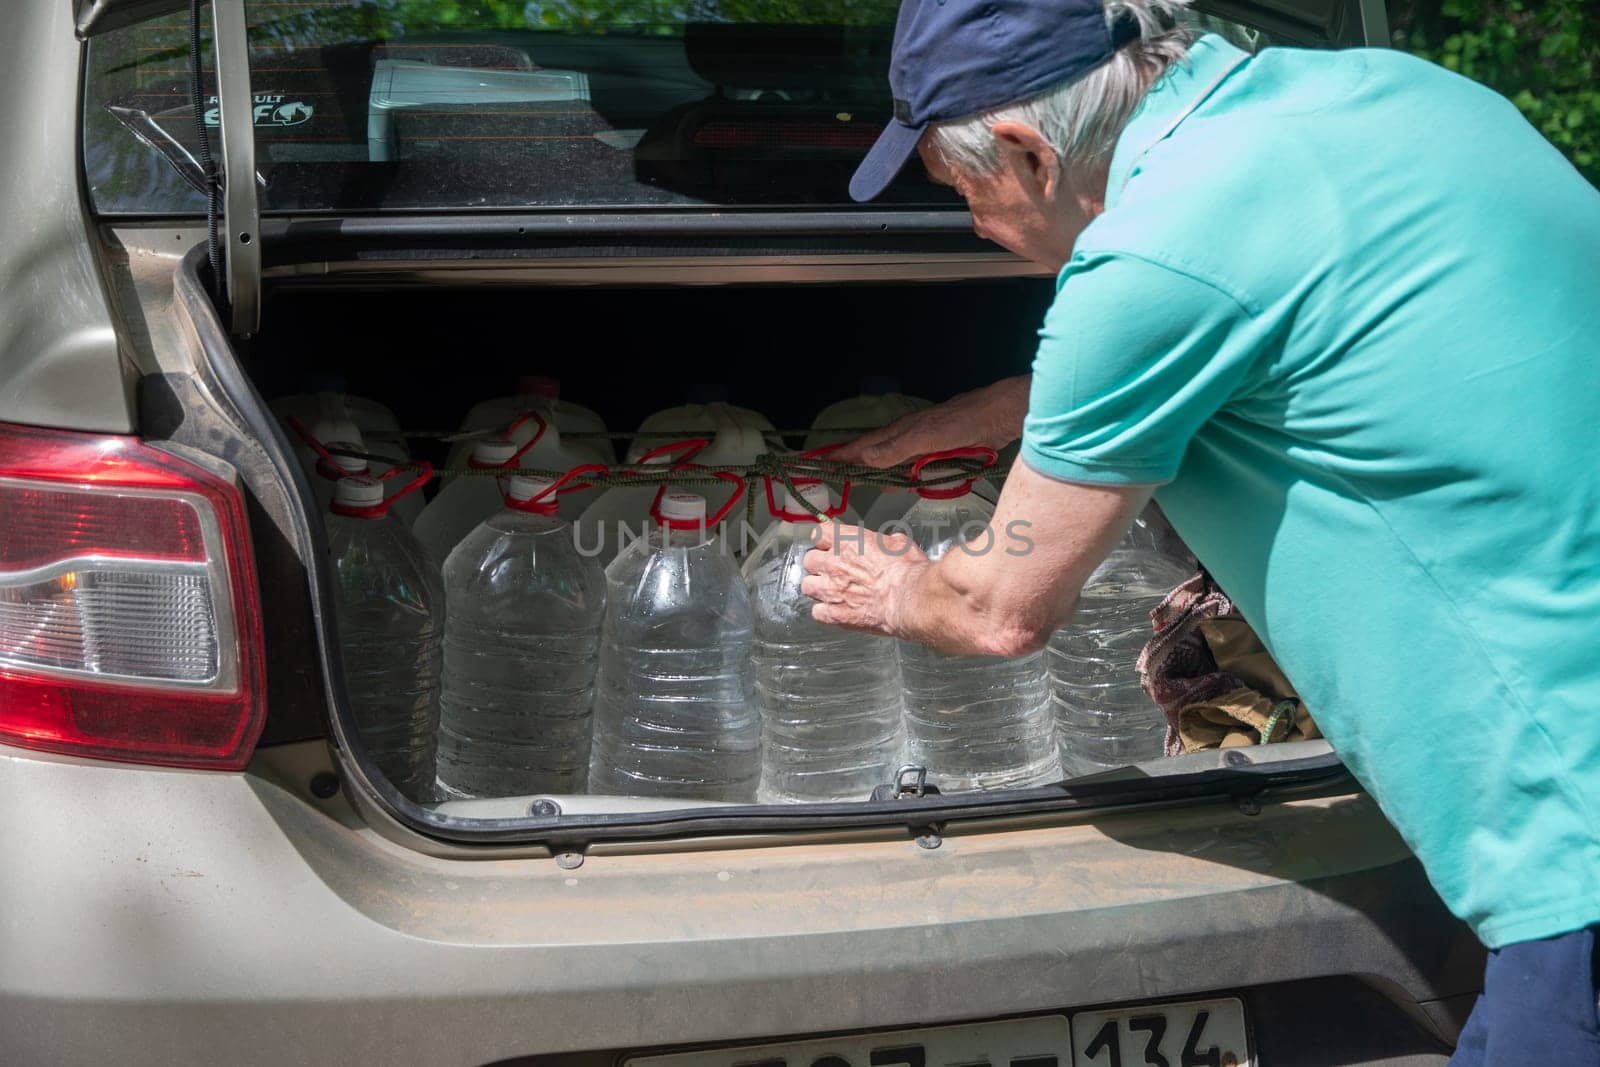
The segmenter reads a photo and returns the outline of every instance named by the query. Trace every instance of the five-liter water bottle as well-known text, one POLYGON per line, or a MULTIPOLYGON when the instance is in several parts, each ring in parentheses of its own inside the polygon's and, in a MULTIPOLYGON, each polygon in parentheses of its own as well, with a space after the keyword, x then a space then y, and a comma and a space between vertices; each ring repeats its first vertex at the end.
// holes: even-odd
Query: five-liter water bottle
POLYGON ((590 791, 614 795, 753 802, 760 770, 760 719, 752 700, 752 611, 746 589, 731 556, 724 552, 707 526, 706 499, 695 494, 668 491, 655 510, 658 528, 620 554, 607 569, 607 604, 596 687, 590 791))
POLYGON ((507 485, 505 506, 456 545, 443 566, 446 597, 443 680, 438 747, 438 777, 441 790, 449 797, 486 797, 583 792, 589 771, 591 704, 605 601, 605 576, 596 562, 577 553, 570 526, 559 518, 551 481, 513 476, 507 485))
MULTIPOLYGON (((944 793, 1040 785, 1062 779, 1048 676, 1043 651, 1016 658, 945 655, 903 639, 898 645, 909 737, 910 763, 927 767, 928 776, 944 793)), ((919 501, 903 516, 912 540, 933 560, 953 551, 1004 551, 987 528, 994 509, 970 490, 958 497, 946 499, 940 489, 917 490, 919 501)), ((936 476, 931 468, 923 478, 936 476)))
MULTIPOLYGON (((443 487, 423 509, 412 525, 412 531, 434 561, 442 564, 456 546, 483 522, 499 514, 504 507, 503 489, 506 478, 484 474, 457 478, 443 487)), ((489 470, 502 467, 513 459, 518 447, 513 441, 489 439, 477 442, 471 454, 468 467, 478 470, 489 470)))
MULTIPOLYGON (((605 568, 629 545, 644 538, 656 526, 649 515, 660 485, 647 483, 638 485, 616 484, 605 490, 574 520, 575 536, 583 553, 594 557, 605 568)), ((689 441, 664 443, 643 454, 637 463, 646 467, 693 461, 707 466, 748 464, 769 448, 760 430, 727 423, 701 448, 689 441)), ((733 507, 729 515, 717 524, 718 544, 724 553, 742 558, 744 548, 752 547, 756 536, 765 525, 759 521, 754 531, 745 524, 744 507, 733 507)), ((715 511, 725 508, 741 486, 708 486, 708 509, 715 511)))
MULTIPOLYGON (((932 401, 900 393, 900 381, 892 376, 871 375, 861 378, 859 395, 838 401, 826 407, 816 416, 802 446, 807 451, 854 440, 867 430, 885 426, 908 414, 931 407, 932 401)), ((864 517, 870 510, 884 489, 869 484, 857 484, 852 487, 851 504, 864 517)), ((915 500, 909 500, 893 517, 899 517, 915 500)))
POLYGON ((435 742, 438 720, 444 593, 435 567, 401 521, 387 513, 382 482, 354 475, 338 480, 327 523, 335 586, 335 607, 347 688, 361 741, 380 769, 401 792, 418 801, 434 800, 435 742))
MULTIPOLYGON (((516 381, 516 394, 483 401, 474 405, 460 423, 459 432, 508 431, 525 413, 536 412, 551 426, 550 441, 561 439, 562 448, 571 455, 574 463, 612 464, 616 458, 603 421, 595 412, 562 397, 559 379, 527 374, 516 381)), ((469 438, 452 443, 446 462, 448 468, 465 466, 473 449, 473 440, 469 438)), ((519 445, 527 442, 536 430, 536 424, 523 423, 516 441, 519 445)))
POLYGON ((1164 753, 1165 717, 1142 689, 1136 668, 1137 658, 1152 633, 1150 614, 1173 589, 1194 574, 1193 561, 1166 537, 1148 511, 1091 575, 1080 592, 1070 621, 1050 639, 1048 658, 1061 759, 1067 775, 1078 776, 1159 757, 1164 753))
MULTIPOLYGON (((755 411, 727 403, 722 399, 706 402, 695 402, 659 411, 647 417, 638 428, 637 435, 626 454, 626 462, 638 462, 646 452, 673 438, 712 437, 730 428, 755 431, 757 436, 775 431, 769 419, 755 411)), ((702 388, 699 395, 716 397, 720 393, 702 388)))
MULTIPOLYGON (((805 553, 811 549, 819 523, 836 521, 814 517, 785 489, 775 523, 767 529, 743 567, 754 610, 755 697, 762 721, 762 769, 758 798, 763 802, 816 802, 866 800, 876 785, 889 782, 905 760, 905 725, 894 639, 848 631, 814 621, 811 600, 800 593, 805 553)), ((800 496, 820 513, 833 507, 828 489, 822 484, 800 485, 800 496)), ((856 525, 854 514, 840 514, 838 522, 856 525)))

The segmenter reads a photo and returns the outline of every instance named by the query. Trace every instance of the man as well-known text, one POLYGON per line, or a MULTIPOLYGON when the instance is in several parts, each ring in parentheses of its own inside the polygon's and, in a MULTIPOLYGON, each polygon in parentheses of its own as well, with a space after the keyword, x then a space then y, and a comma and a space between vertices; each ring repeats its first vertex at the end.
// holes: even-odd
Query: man
POLYGON ((805 586, 819 621, 921 641, 951 654, 1017 655, 1039 649, 1068 616, 1076 590, 1152 495, 1280 662, 1332 744, 1412 846, 1444 900, 1495 952, 1454 1064, 1600 1064, 1595 978, 1600 883, 1600 196, 1500 96, 1422 61, 1384 50, 1242 52, 1218 37, 1164 29, 1177 0, 904 0, 890 67, 897 114, 854 178, 852 195, 869 200, 918 152, 930 175, 966 197, 977 233, 1060 273, 1030 378, 1006 380, 863 438, 838 456, 886 466, 954 444, 1023 442, 992 523, 1031 522, 1031 555, 949 553, 935 565, 899 544, 841 536, 808 554, 805 586))

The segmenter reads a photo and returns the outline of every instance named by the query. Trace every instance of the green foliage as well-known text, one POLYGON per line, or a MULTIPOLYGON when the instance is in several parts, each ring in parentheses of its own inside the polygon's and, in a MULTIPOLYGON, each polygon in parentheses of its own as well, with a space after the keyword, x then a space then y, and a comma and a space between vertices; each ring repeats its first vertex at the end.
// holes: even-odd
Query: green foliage
POLYGON ((1590 181, 1600 186, 1600 88, 1595 79, 1600 66, 1600 7, 1591 0, 1402 0, 1389 8, 1396 44, 1491 87, 1508 97, 1543 135, 1564 152, 1590 181))

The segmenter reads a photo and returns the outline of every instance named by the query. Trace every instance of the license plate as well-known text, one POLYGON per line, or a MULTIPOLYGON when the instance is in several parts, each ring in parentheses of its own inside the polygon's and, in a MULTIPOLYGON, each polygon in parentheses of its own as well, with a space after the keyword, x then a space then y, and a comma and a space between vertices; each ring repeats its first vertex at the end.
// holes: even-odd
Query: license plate
POLYGON ((1233 998, 1077 1014, 1070 1017, 1048 1016, 969 1025, 921 1029, 629 1058, 626 1067, 933 1067, 1252 1067, 1242 1001, 1233 998))
POLYGON ((1147 1007, 1076 1013, 1072 1017, 1073 1067, 1253 1067, 1241 1000, 1235 998, 1155 1005, 1147 1007))

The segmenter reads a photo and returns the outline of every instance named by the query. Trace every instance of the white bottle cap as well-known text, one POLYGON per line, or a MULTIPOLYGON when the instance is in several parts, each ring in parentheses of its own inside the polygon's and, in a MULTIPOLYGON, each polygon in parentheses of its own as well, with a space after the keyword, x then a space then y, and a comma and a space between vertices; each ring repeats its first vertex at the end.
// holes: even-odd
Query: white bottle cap
POLYGON ((678 521, 701 522, 706 518, 707 510, 706 498, 697 494, 680 491, 668 491, 662 498, 659 509, 662 519, 678 521))
MULTIPOLYGON (((825 512, 833 505, 832 495, 826 485, 821 483, 811 483, 797 486, 799 497, 803 499, 819 512, 825 512)), ((802 514, 806 509, 794 493, 786 488, 783 510, 802 514)))
POLYGON ((385 496, 383 484, 375 479, 358 475, 341 478, 335 482, 333 503, 349 507, 371 507, 382 503, 385 496))
POLYGON ((474 447, 470 457, 473 463, 484 466, 500 466, 511 460, 520 446, 510 441, 486 440, 478 442, 474 447))
MULTIPOLYGON (((522 476, 514 476, 508 480, 507 494, 513 501, 524 502, 530 500, 539 493, 545 490, 553 484, 552 479, 522 476)), ((545 498, 545 500, 553 502, 553 498, 545 498)))
POLYGON ((360 457, 339 454, 339 450, 364 451, 362 444, 358 442, 342 441, 329 442, 325 447, 330 450, 330 457, 334 465, 341 470, 350 474, 366 474, 369 469, 367 461, 360 457))

